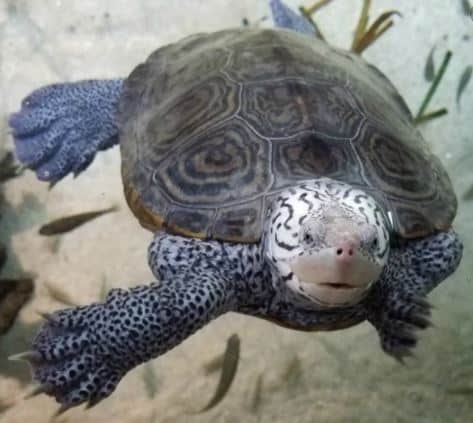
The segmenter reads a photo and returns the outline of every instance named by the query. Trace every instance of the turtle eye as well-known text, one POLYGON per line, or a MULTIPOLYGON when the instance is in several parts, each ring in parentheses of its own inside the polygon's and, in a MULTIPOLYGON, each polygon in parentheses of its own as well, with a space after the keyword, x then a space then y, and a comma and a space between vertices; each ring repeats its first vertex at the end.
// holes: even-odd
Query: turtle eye
POLYGON ((372 248, 377 248, 378 246, 378 240, 376 236, 372 241, 371 244, 372 248))

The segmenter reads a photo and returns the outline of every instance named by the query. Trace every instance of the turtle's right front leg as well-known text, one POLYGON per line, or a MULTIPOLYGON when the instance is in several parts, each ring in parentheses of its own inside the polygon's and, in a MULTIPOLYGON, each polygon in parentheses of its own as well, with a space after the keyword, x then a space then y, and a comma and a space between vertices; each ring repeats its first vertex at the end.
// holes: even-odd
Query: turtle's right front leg
POLYGON ((202 270, 190 269, 184 279, 176 275, 174 279, 126 290, 118 289, 112 290, 104 303, 66 309, 45 316, 47 320, 42 326, 32 345, 32 351, 12 357, 30 361, 34 381, 39 384, 39 392, 53 396, 61 405, 60 412, 83 403, 93 406, 112 393, 123 376, 130 370, 139 364, 163 354, 181 342, 205 324, 227 310, 228 296, 231 292, 222 280, 215 280, 211 274, 204 276, 202 270))
POLYGON ((219 242, 205 242, 160 234, 149 248, 149 258, 154 273, 160 281, 128 290, 118 289, 112 290, 104 303, 61 310, 50 315, 33 342, 32 351, 17 357, 28 360, 32 364, 33 378, 40 386, 40 391, 55 397, 62 405, 61 411, 83 403, 92 406, 111 394, 123 376, 131 369, 139 364, 163 354, 180 343, 197 330, 226 311, 237 310, 240 301, 246 301, 251 294, 238 269, 238 255, 234 256, 237 266, 219 242))
POLYGON ((85 170, 92 161, 97 151, 107 149, 118 142, 117 109, 123 86, 123 79, 112 80, 88 80, 71 83, 55 84, 37 89, 23 100, 20 111, 12 114, 9 119, 9 123, 15 143, 16 156, 23 164, 35 171, 39 180, 55 182, 72 172, 76 175, 85 170))

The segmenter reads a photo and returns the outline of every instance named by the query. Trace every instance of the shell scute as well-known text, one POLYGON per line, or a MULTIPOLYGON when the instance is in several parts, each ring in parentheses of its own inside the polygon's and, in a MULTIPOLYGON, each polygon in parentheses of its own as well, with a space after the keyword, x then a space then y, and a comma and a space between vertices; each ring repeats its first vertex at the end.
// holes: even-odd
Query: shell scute
POLYGON ((133 71, 126 82, 120 106, 120 145, 122 156, 122 173, 128 204, 144 226, 153 230, 162 228, 188 236, 245 242, 257 242, 261 236, 268 206, 281 190, 304 180, 327 177, 343 181, 366 191, 375 198, 383 209, 391 212, 394 232, 401 237, 416 237, 449 227, 456 213, 457 202, 449 177, 412 122, 412 116, 397 90, 379 70, 356 55, 332 47, 315 39, 280 29, 238 29, 196 35, 159 49, 133 71))

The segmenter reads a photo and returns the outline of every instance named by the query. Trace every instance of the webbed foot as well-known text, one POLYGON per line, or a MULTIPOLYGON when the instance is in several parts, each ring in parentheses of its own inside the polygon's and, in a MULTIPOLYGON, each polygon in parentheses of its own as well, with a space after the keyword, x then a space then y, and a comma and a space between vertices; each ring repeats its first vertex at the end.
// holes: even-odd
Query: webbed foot
POLYGON ((423 238, 410 240, 403 246, 394 248, 391 252, 389 261, 380 279, 376 282, 364 303, 367 313, 366 318, 378 330, 383 350, 401 362, 406 356, 410 355, 417 342, 416 331, 425 329, 430 326, 430 306, 426 299, 428 293, 455 271, 461 261, 463 250, 462 242, 452 229, 447 232, 439 232, 423 238))
POLYGON ((416 332, 427 328, 431 325, 430 320, 430 305, 424 298, 414 296, 403 298, 396 298, 396 300, 386 304, 386 309, 380 312, 376 318, 376 322, 372 322, 378 330, 382 349, 401 363, 407 357, 412 356, 414 347, 417 345, 418 338, 416 332))
POLYGON ((54 396, 59 403, 67 408, 85 403, 89 406, 94 405, 112 393, 125 372, 120 363, 114 360, 113 353, 102 343, 89 326, 83 328, 80 323, 83 318, 91 319, 94 314, 101 322, 103 314, 99 306, 95 305, 87 309, 83 308, 77 308, 65 310, 55 313, 51 317, 43 326, 33 343, 33 353, 41 357, 30 360, 34 380, 40 384, 39 392, 54 396))
MULTIPOLYGON (((105 302, 62 310, 44 315, 45 321, 33 342, 31 351, 15 357, 30 362, 34 381, 39 384, 38 392, 53 396, 61 405, 60 411, 85 403, 90 407, 96 404, 111 394, 123 376, 136 365, 157 357, 175 346, 211 320, 234 306, 232 285, 221 276, 220 268, 213 272, 207 262, 199 266, 195 265, 191 271, 188 267, 173 275, 173 281, 168 280, 135 287, 128 290, 114 289, 109 292, 105 302)), ((172 261, 170 251, 166 250, 167 257, 172 261)))
POLYGON ((107 304, 95 304, 85 307, 77 307, 59 311, 49 315, 33 342, 31 351, 10 358, 28 361, 31 367, 34 382, 38 383, 38 387, 29 396, 43 393, 55 397, 56 401, 60 403, 62 412, 71 407, 86 403, 88 407, 95 405, 114 391, 118 383, 132 364, 126 361, 119 347, 119 334, 114 331, 113 320, 117 313, 115 307, 111 307, 107 304), (110 342, 110 337, 115 337, 117 342, 110 342))
POLYGON ((87 168, 92 161, 97 151, 110 147, 118 142, 117 134, 116 111, 124 80, 115 80, 91 80, 72 83, 54 84, 37 89, 23 100, 20 111, 12 114, 9 119, 9 125, 14 139, 17 158, 28 167, 36 171, 39 180, 55 182, 71 172, 76 175, 87 168))

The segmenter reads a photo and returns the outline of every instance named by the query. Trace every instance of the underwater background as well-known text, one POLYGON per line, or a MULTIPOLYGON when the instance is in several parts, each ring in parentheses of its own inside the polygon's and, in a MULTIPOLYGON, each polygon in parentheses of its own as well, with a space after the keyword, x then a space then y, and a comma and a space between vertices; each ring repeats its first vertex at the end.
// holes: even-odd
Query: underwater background
MULTIPOLYGON (((435 44, 434 61, 437 70, 448 49, 454 54, 429 108, 433 110, 446 107, 450 113, 418 127, 450 174, 460 202, 454 226, 465 243, 464 259, 458 271, 431 294, 433 327, 423 332, 415 356, 402 366, 381 351, 376 332, 367 322, 346 330, 329 333, 307 333, 288 330, 262 320, 231 313, 217 319, 169 353, 130 372, 110 397, 91 410, 76 408, 53 420, 61 423, 114 421, 127 423, 138 422, 463 422, 473 421, 473 84, 467 85, 461 97, 461 108, 457 103, 457 88, 466 68, 473 63, 473 20, 466 12, 466 2, 451 0, 410 1, 372 0, 371 19, 392 8, 402 12, 392 28, 362 55, 383 71, 396 86, 414 113, 419 107, 430 85, 424 74, 427 57, 435 44), (206 372, 204 366, 224 352, 226 341, 235 332, 241 337, 240 363, 232 387, 221 403, 205 413, 191 414, 205 406, 215 390, 220 372, 206 372)), ((37 311, 46 312, 66 307, 64 303, 85 304, 100 300, 111 287, 128 287, 154 279, 147 265, 146 253, 152 234, 140 227, 125 203, 121 182, 119 152, 117 147, 99 154, 89 169, 74 180, 70 175, 50 190, 29 171, 0 185, 0 241, 8 248, 8 260, 2 271, 1 279, 31 275, 36 289, 8 332, 0 337, 0 422, 49 422, 58 405, 46 396, 23 399, 31 386, 27 365, 6 360, 9 355, 26 350, 41 321, 37 311), (54 218, 116 205, 119 210, 92 221, 74 231, 58 237, 39 237, 38 227, 54 218)), ((272 26, 271 18, 259 24, 259 19, 270 14, 267 0, 135 0, 0 0, 0 102, 1 122, 0 155, 13 148, 5 117, 18 109, 22 98, 38 86, 61 81, 125 76, 158 47, 194 33, 240 26, 245 18, 251 25, 272 26)), ((316 19, 329 43, 348 49, 363 1, 335 0, 316 14, 316 19)), ((295 11, 301 0, 286 0, 295 11)))

